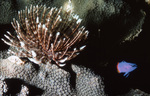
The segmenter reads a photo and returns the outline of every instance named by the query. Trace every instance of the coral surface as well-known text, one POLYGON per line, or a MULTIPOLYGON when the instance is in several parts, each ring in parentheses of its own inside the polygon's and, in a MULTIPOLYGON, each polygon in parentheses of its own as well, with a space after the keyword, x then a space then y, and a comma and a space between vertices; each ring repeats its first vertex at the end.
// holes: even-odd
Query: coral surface
POLYGON ((33 95, 37 95, 48 96, 46 95, 53 96, 70 96, 74 95, 81 96, 105 96, 104 87, 102 79, 100 76, 96 75, 91 71, 90 70, 85 68, 86 67, 80 67, 76 65, 72 65, 72 68, 73 70, 76 74, 76 83, 75 88, 73 88, 70 82, 70 77, 71 77, 70 73, 60 68, 56 65, 48 64, 42 64, 38 65, 34 64, 31 62, 27 62, 24 64, 15 64, 17 63, 11 61, 7 58, 8 59, 1 59, 0 62, 0 74, 1 78, 0 79, 1 95, 11 95, 9 94, 21 96, 33 95), (18 88, 15 87, 10 84, 14 83, 19 86, 18 87, 18 88), (39 93, 35 93, 37 92, 33 89, 40 90, 39 93), (15 88, 19 90, 21 91, 15 91, 15 88), (34 88, 30 86, 34 86, 36 88, 34 88), (17 82, 22 82, 20 83, 17 82))

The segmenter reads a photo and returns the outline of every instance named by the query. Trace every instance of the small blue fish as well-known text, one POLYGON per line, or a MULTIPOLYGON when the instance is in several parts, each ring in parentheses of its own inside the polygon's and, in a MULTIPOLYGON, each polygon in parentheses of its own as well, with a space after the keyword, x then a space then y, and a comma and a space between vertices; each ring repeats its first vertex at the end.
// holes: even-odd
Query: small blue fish
POLYGON ((128 77, 130 72, 134 71, 137 67, 138 66, 134 63, 131 63, 124 61, 120 62, 118 62, 117 67, 118 74, 119 73, 124 73, 123 77, 124 76, 127 78, 128 77))

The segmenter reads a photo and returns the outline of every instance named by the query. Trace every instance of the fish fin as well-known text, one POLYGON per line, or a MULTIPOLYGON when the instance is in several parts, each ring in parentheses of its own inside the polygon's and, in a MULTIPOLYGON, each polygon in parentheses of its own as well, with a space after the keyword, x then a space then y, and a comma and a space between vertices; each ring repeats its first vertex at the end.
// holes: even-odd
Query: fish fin
POLYGON ((126 79, 129 75, 130 74, 126 72, 123 76, 125 76, 126 79))
POLYGON ((136 67, 138 66, 134 63, 129 63, 132 67, 136 67))

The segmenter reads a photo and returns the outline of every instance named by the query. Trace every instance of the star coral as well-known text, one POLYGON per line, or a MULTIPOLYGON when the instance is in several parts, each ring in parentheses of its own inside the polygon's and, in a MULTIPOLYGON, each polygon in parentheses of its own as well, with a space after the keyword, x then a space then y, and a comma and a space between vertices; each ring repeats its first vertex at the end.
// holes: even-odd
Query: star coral
POLYGON ((54 64, 44 64, 42 63, 37 65, 32 63, 33 62, 26 62, 26 64, 19 65, 14 62, 11 62, 8 58, 6 59, 0 59, 0 95, 7 96, 106 96, 104 90, 104 85, 102 77, 98 75, 95 75, 93 71, 85 67, 76 65, 71 65, 71 68, 75 74, 76 79, 75 80, 75 88, 72 87, 71 81, 71 77, 72 75, 68 72, 59 67, 54 64), (18 91, 15 92, 15 89, 18 88, 18 91), (12 91, 12 92, 10 91, 11 89, 12 91), (38 66, 39 68, 36 67, 38 66))
POLYGON ((15 19, 14 18, 12 23, 11 23, 17 34, 17 36, 13 36, 10 32, 7 32, 7 35, 3 35, 7 38, 7 40, 1 39, 8 45, 16 47, 17 51, 9 50, 9 53, 11 53, 18 56, 19 57, 26 57, 31 61, 37 64, 45 63, 45 65, 48 61, 50 64, 54 63, 60 66, 64 66, 66 61, 67 61, 77 56, 79 53, 81 51, 87 46, 83 45, 84 42, 87 38, 89 32, 87 30, 86 31, 84 26, 78 28, 82 20, 80 19, 78 15, 74 14, 69 11, 65 12, 62 12, 62 7, 58 9, 56 7, 52 8, 44 6, 45 5, 37 6, 32 6, 31 4, 30 8, 25 7, 25 10, 18 11, 19 18, 19 22, 15 19))

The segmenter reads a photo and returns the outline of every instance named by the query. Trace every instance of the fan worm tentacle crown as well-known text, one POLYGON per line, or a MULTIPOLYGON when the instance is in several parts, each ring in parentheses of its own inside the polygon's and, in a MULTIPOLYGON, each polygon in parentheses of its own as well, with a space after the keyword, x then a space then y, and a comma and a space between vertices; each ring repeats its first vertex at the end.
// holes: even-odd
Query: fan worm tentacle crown
POLYGON ((58 9, 54 7, 52 8, 41 5, 42 6, 32 6, 31 4, 30 8, 25 7, 25 10, 18 11, 19 20, 13 19, 13 22, 11 23, 17 34, 16 36, 13 35, 9 32, 7 32, 7 35, 5 34, 6 39, 2 39, 5 43, 11 46, 17 47, 17 51, 9 50, 9 53, 11 53, 18 56, 19 57, 26 57, 31 61, 37 64, 44 63, 48 62, 52 64, 53 60, 57 65, 62 66, 64 66, 66 61, 67 61, 77 56, 81 50, 82 51, 86 46, 87 45, 83 45, 85 40, 86 40, 89 32, 87 30, 86 31, 84 26, 83 26, 79 28, 79 26, 82 20, 78 17, 80 16, 74 14, 70 12, 62 12, 62 7, 58 9))

